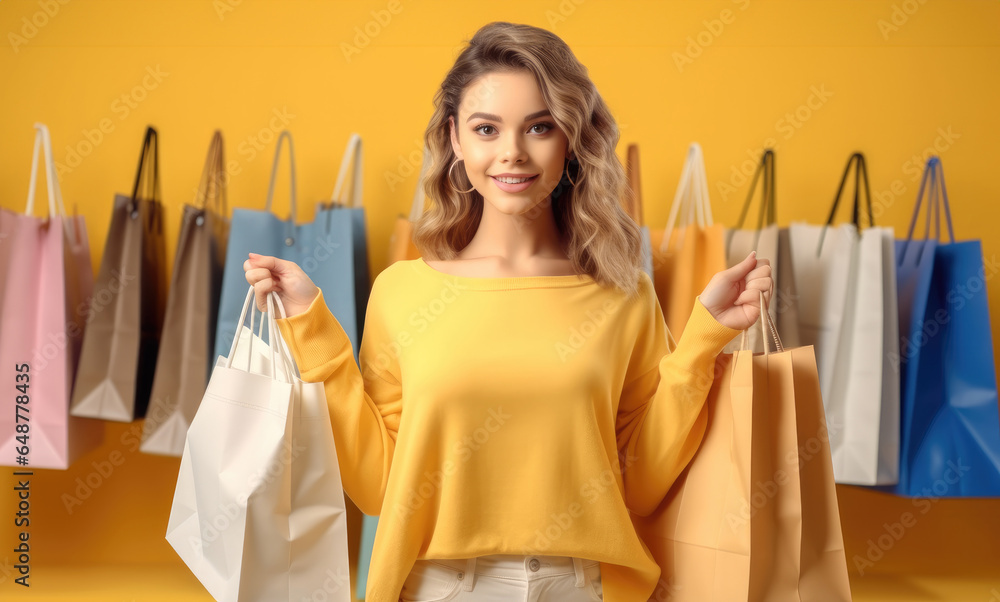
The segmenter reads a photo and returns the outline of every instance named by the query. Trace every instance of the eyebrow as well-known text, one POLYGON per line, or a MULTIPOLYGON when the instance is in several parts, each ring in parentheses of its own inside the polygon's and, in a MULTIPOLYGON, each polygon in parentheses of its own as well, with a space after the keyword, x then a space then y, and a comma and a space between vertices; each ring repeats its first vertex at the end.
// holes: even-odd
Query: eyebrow
MULTIPOLYGON (((476 118, 481 118, 502 123, 503 122, 502 118, 498 115, 480 112, 475 112, 467 118, 467 122, 471 121, 476 118)), ((548 109, 527 115, 524 120, 526 122, 541 117, 551 115, 550 111, 548 109)))

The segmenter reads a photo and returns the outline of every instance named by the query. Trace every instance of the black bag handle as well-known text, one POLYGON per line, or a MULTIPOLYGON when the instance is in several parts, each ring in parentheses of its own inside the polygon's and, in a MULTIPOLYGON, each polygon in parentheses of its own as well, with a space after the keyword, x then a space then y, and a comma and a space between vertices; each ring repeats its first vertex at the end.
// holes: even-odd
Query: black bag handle
POLYGON ((134 213, 137 208, 138 196, 140 183, 146 183, 145 189, 146 193, 142 198, 160 201, 160 185, 158 167, 158 145, 157 130, 149 125, 146 130, 129 205, 130 213, 134 213), (149 174, 149 162, 152 162, 152 175, 149 174))
POLYGON ((746 219, 758 182, 763 174, 761 202, 753 248, 756 250, 761 229, 766 225, 776 224, 775 165, 775 158, 773 149, 768 148, 763 153, 753 176, 748 193, 739 218, 735 228, 728 231, 726 246, 728 248, 735 230, 741 229, 746 219))
POLYGON ((865 156, 860 152, 854 152, 850 157, 843 173, 827 220, 821 232, 817 249, 817 257, 820 256, 827 229, 833 224, 837 209, 849 175, 853 166, 855 174, 854 198, 851 223, 855 226, 859 233, 861 229, 861 197, 862 183, 864 189, 869 228, 875 226, 872 208, 867 166, 865 156))

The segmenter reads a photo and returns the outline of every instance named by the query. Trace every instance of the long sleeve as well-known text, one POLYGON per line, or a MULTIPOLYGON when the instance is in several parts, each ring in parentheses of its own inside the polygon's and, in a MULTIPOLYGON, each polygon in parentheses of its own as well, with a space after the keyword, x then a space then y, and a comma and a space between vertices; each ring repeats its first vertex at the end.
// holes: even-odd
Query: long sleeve
POLYGON ((633 353, 636 370, 627 374, 623 386, 616 422, 616 435, 625 493, 625 502, 630 511, 640 516, 647 516, 656 508, 695 453, 703 438, 707 421, 705 402, 713 383, 716 358, 728 342, 741 332, 722 325, 711 315, 698 298, 675 351, 668 353, 665 321, 650 282, 646 304, 646 323, 637 339, 633 353))
POLYGON ((366 310, 365 326, 359 352, 360 369, 355 361, 349 337, 325 304, 321 290, 306 312, 276 322, 295 359, 303 382, 324 382, 344 490, 363 512, 370 515, 379 515, 385 494, 401 416, 401 389, 397 356, 390 352, 391 343, 385 329, 377 278, 366 310))

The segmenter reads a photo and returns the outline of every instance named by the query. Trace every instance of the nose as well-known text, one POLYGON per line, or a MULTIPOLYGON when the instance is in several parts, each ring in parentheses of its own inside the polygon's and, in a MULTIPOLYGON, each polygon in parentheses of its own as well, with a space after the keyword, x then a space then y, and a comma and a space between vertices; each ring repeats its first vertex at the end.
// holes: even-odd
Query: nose
POLYGON ((521 163, 525 159, 523 147, 521 141, 516 134, 507 137, 501 152, 502 161, 505 163, 521 163))

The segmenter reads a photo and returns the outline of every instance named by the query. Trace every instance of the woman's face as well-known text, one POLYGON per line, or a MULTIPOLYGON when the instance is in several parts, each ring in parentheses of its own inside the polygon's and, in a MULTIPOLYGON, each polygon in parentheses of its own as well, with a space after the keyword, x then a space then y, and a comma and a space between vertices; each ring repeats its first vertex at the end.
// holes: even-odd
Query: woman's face
MULTIPOLYGON (((546 200, 560 181, 568 151, 568 139, 549 114, 535 79, 529 72, 512 73, 489 73, 466 87, 458 113, 458 119, 450 118, 452 146, 457 157, 464 160, 454 167, 455 172, 464 167, 469 180, 488 203, 501 212, 510 215, 520 215, 546 200)), ((457 188, 466 188, 455 183, 459 177, 453 177, 452 184, 457 188)))

